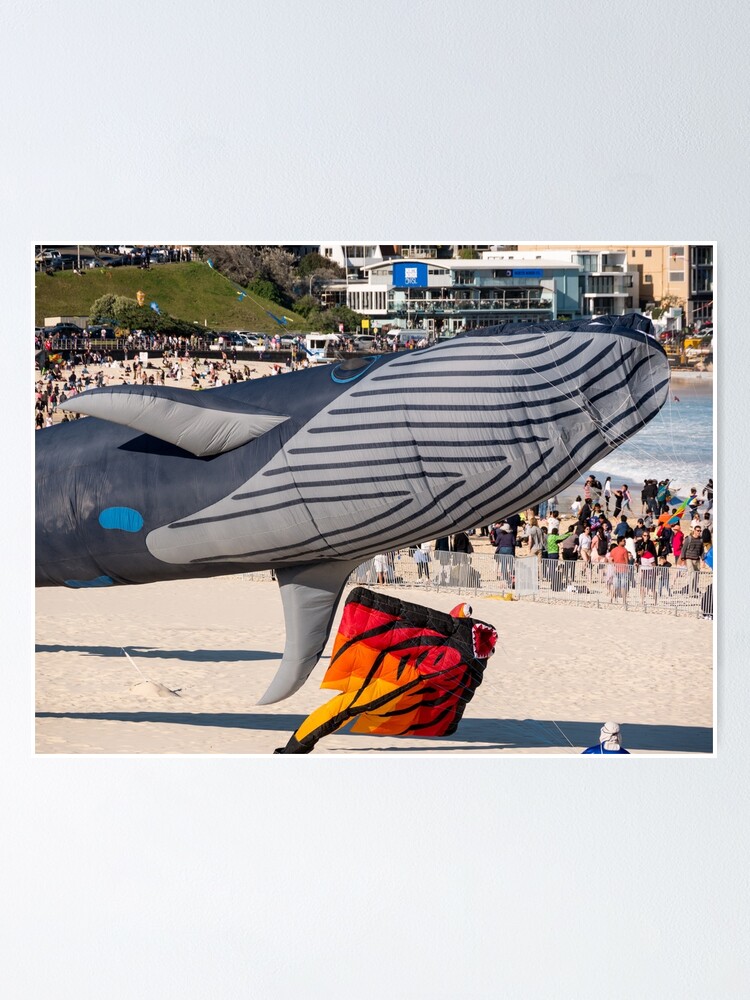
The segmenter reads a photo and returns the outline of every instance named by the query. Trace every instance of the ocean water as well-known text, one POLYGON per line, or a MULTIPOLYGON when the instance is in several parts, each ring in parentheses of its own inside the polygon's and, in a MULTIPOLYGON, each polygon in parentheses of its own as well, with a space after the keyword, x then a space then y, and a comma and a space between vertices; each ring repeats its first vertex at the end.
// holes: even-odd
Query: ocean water
POLYGON ((699 494, 709 477, 713 477, 713 377, 709 375, 692 375, 685 376, 673 375, 669 399, 655 418, 624 444, 614 450, 594 468, 582 471, 581 486, 588 472, 593 472, 603 483, 607 475, 611 475, 613 488, 625 484, 629 486, 636 506, 640 510, 640 490, 645 478, 670 479, 674 493, 688 492, 691 486, 697 487, 699 494))

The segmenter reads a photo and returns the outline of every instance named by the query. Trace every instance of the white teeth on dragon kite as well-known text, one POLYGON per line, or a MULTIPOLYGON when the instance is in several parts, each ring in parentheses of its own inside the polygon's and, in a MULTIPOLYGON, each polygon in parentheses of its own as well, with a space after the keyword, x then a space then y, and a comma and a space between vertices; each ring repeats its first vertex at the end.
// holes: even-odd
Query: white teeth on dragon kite
POLYGON ((323 650, 343 586, 352 569, 372 554, 463 530, 526 508, 570 483, 656 415, 669 394, 669 366, 648 319, 635 315, 538 324, 511 324, 471 331, 425 349, 309 369, 281 377, 242 382, 202 392, 159 386, 120 386, 83 392, 60 407, 94 417, 48 428, 36 433, 36 553, 38 586, 97 587, 274 569, 281 588, 287 628, 286 648, 279 671, 261 704, 285 699, 303 684, 323 650))

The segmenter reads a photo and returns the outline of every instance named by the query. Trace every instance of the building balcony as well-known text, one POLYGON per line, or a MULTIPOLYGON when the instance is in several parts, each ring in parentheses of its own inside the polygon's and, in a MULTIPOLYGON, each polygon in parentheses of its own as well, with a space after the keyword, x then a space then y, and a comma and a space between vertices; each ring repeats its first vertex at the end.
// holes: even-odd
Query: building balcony
POLYGON ((517 314, 542 311, 551 313, 553 308, 550 300, 532 298, 528 299, 437 299, 415 298, 405 302, 396 304, 391 300, 388 306, 388 311, 403 317, 408 314, 447 315, 474 312, 492 312, 517 314))

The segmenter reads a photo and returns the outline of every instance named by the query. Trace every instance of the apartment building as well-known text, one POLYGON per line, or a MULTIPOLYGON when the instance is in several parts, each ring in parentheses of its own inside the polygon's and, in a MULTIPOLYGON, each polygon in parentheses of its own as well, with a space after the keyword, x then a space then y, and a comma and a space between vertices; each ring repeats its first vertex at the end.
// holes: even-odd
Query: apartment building
POLYGON ((558 244, 521 244, 517 247, 528 254, 565 249, 581 253, 614 252, 626 254, 629 268, 638 271, 638 293, 637 308, 645 310, 656 304, 664 303, 679 310, 686 324, 713 321, 714 245, 692 245, 684 243, 664 244, 651 243, 593 244, 574 243, 558 244))

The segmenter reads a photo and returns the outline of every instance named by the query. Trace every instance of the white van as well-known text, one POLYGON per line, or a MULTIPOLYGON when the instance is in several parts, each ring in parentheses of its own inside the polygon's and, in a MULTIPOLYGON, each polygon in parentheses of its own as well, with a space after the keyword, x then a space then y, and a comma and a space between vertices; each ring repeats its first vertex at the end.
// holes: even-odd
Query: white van
POLYGON ((323 363, 329 363, 333 357, 333 350, 340 340, 337 334, 308 333, 304 339, 304 346, 307 352, 308 359, 312 364, 323 363))

